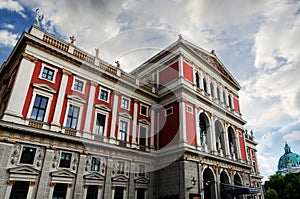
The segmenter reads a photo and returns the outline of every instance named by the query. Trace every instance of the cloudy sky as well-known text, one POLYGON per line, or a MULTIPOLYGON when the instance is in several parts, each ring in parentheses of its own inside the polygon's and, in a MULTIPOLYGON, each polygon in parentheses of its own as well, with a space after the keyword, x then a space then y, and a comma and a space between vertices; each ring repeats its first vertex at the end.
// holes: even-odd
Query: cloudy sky
POLYGON ((0 66, 5 61, 23 31, 27 31, 34 21, 35 10, 39 8, 44 14, 42 28, 66 40, 71 36, 75 36, 77 46, 94 55, 96 47, 100 49, 100 58, 112 64, 115 60, 119 60, 124 70, 130 71, 141 63, 173 42, 177 40, 178 34, 182 34, 184 38, 196 44, 209 51, 214 49, 218 57, 240 83, 242 87, 240 93, 241 108, 244 119, 248 121, 246 129, 253 129, 255 138, 259 143, 258 148, 259 164, 260 170, 265 179, 276 171, 278 158, 283 154, 284 141, 287 141, 291 146, 293 151, 300 154, 300 15, 300 2, 296 0, 231 0, 227 1, 217 0, 171 0, 167 1, 159 0, 148 1, 144 0, 111 1, 91 0, 51 0, 21 0, 17 1, 7 0, 0 0, 0 66))

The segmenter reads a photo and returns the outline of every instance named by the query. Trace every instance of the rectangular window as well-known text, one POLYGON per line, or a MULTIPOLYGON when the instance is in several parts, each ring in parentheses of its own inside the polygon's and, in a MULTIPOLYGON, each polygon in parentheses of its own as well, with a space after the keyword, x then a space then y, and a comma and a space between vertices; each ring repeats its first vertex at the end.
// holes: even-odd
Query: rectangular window
POLYGON ((20 161, 20 163, 27 164, 33 164, 36 151, 36 148, 26 147, 24 146, 22 149, 22 153, 20 161))
POLYGON ((148 116, 148 107, 144 105, 141 104, 141 108, 140 113, 141 115, 148 116))
POLYGON ((72 105, 70 105, 69 108, 67 119, 66 127, 69 128, 76 129, 78 121, 79 114, 80 108, 76 106, 72 105))
POLYGON ((147 128, 146 128, 142 126, 140 126, 140 130, 139 141, 139 145, 146 146, 147 131, 147 128))
POLYGON ((70 168, 71 159, 72 155, 73 154, 69 153, 62 152, 61 155, 59 166, 60 167, 66 168, 70 168))
POLYGON ((64 199, 66 198, 67 188, 67 184, 59 183, 57 183, 54 188, 53 195, 52 199, 64 199))
POLYGON ((92 158, 91 167, 91 171, 99 171, 100 167, 100 159, 93 157, 92 158))
POLYGON ((108 102, 109 96, 109 92, 107 90, 101 89, 100 92, 99 99, 104 101, 108 102))
POLYGON ((123 199, 124 189, 124 187, 118 186, 115 187, 115 192, 114 199, 123 199))
POLYGON ((97 114, 96 125, 95 130, 95 134, 103 136, 104 134, 105 129, 106 115, 105 115, 98 113, 97 114))
POLYGON ((145 165, 140 164, 139 167, 139 176, 145 176, 145 165))
POLYGON ((31 114, 30 119, 36 120, 39 121, 44 121, 44 118, 47 106, 48 100, 48 98, 40 95, 36 95, 34 103, 31 114))
POLYGON ((42 73, 42 78, 46 79, 50 81, 53 81, 54 74, 54 70, 51 69, 47 67, 44 67, 42 73))
POLYGON ((137 195, 136 199, 144 199, 145 197, 145 188, 138 188, 137 191, 137 195))
POLYGON ((166 112, 166 116, 173 114, 173 107, 170 107, 166 109, 165 112, 166 112))
POLYGON ((121 108, 126 109, 128 110, 129 108, 129 99, 125 98, 122 98, 121 107, 121 108))
POLYGON ((97 199, 98 193, 98 185, 89 185, 87 191, 87 197, 85 198, 90 199, 97 199))
POLYGON ((119 139, 123 141, 127 141, 127 136, 128 126, 128 122, 122 121, 120 121, 119 126, 119 139))
POLYGON ((124 170, 125 166, 124 162, 120 161, 118 161, 117 172, 117 174, 124 174, 124 170))
POLYGON ((74 90, 81 92, 83 92, 83 90, 84 82, 80 80, 76 79, 75 79, 73 87, 74 90))

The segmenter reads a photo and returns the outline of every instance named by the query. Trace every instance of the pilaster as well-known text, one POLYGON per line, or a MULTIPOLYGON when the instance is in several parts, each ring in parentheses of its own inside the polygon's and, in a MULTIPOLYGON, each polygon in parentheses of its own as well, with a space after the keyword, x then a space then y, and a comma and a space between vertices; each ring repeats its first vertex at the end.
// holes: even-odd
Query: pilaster
POLYGON ((91 120, 93 112, 92 109, 93 109, 95 93, 96 88, 97 84, 96 82, 91 81, 90 84, 90 91, 88 101, 86 114, 84 126, 84 130, 82 131, 90 133, 91 131, 91 120))

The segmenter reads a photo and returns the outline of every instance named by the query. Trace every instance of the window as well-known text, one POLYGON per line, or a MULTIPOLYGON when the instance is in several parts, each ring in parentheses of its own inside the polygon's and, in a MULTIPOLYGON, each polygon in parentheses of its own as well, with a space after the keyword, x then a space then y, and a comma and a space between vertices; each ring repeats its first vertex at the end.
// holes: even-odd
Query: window
POLYGON ((206 93, 207 93, 207 85, 206 80, 207 79, 203 78, 203 88, 206 93))
POLYGON ((128 110, 129 108, 129 99, 122 97, 121 108, 126 109, 128 110))
POLYGON ((170 107, 166 109, 166 116, 173 114, 173 107, 170 107))
POLYGON ((141 115, 148 116, 148 107, 144 105, 141 104, 141 108, 140 113, 141 115))
POLYGON ((105 90, 101 88, 100 90, 99 99, 104 101, 107 102, 108 102, 109 98, 109 91, 105 90))
POLYGON ((89 185, 87 191, 87 197, 85 198, 90 199, 97 199, 98 193, 98 185, 89 185))
POLYGON ((29 164, 33 164, 36 151, 36 148, 33 148, 24 146, 22 149, 22 154, 20 159, 20 163, 29 164))
POLYGON ((61 155, 59 167, 68 168, 70 168, 71 159, 72 155, 73 154, 69 153, 62 152, 61 155))
POLYGON ((223 102, 226 103, 226 95, 224 90, 223 93, 223 102))
POLYGON ((27 197, 29 186, 29 181, 17 181, 13 184, 12 188, 11 193, 9 198, 12 199, 26 199, 27 197))
POLYGON ((95 132, 94 132, 95 134, 103 136, 104 134, 106 119, 106 115, 100 114, 102 113, 97 113, 96 123, 95 132))
POLYGON ((196 87, 199 88, 200 88, 199 75, 197 71, 195 74, 196 87))
POLYGON ((140 126, 140 130, 139 141, 139 145, 146 146, 147 131, 147 128, 146 128, 142 126, 140 126))
POLYGON ((118 186, 115 187, 115 192, 114 199, 123 199, 124 189, 124 187, 118 186))
POLYGON ((218 101, 221 101, 220 92, 220 90, 218 86, 217 89, 217 97, 218 101))
POLYGON ((213 83, 210 83, 210 85, 211 91, 210 91, 213 98, 215 97, 214 94, 214 88, 213 83))
POLYGON ((72 105, 71 106, 70 104, 68 113, 67 117, 67 121, 66 126, 68 128, 76 129, 78 121, 79 114, 80 108, 76 106, 72 105))
POLYGON ((84 92, 83 91, 84 82, 78 79, 75 79, 73 86, 73 89, 80 92, 84 92))
POLYGON ((124 170, 125 166, 124 162, 120 161, 118 161, 117 170, 117 174, 124 174, 124 170))
POLYGON ((138 188, 137 190, 137 194, 136 199, 144 199, 145 197, 145 188, 138 188))
POLYGON ((127 141, 127 134, 128 126, 128 122, 127 122, 121 120, 119 124, 119 139, 123 141, 127 141))
POLYGON ((228 103, 230 108, 232 108, 232 104, 230 95, 228 95, 228 103))
POLYGON ((52 199, 64 199, 66 198, 67 188, 67 184, 59 183, 57 183, 54 188, 53 195, 52 199))
POLYGON ((54 74, 54 70, 51 69, 47 67, 44 67, 42 71, 42 78, 49 80, 49 81, 53 81, 54 74))
POLYGON ((139 167, 139 176, 145 176, 145 165, 140 164, 139 167))
POLYGON ((36 95, 34 103, 31 114, 30 118, 34 120, 40 121, 44 121, 44 118, 47 106, 48 100, 48 98, 40 95, 36 95))
POLYGON ((91 171, 99 171, 100 167, 100 159, 93 157, 92 158, 91 167, 91 171))

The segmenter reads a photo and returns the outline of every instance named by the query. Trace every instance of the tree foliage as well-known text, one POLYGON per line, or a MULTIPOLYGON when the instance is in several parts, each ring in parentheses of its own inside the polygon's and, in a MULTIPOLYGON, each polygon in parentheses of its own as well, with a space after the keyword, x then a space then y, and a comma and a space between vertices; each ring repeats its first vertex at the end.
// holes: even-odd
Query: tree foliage
POLYGON ((264 189, 265 187, 266 193, 266 199, 272 198, 285 199, 294 199, 298 198, 300 199, 300 173, 291 173, 285 175, 277 174, 270 176, 269 180, 265 182, 264 189))

